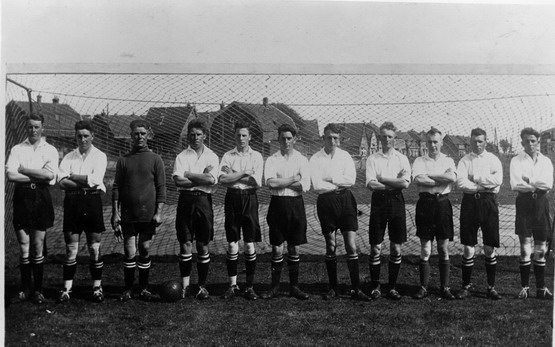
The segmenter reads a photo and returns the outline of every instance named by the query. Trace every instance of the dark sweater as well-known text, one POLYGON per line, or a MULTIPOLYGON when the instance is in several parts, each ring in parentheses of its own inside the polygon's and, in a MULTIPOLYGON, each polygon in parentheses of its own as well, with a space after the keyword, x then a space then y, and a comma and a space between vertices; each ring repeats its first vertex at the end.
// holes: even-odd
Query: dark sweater
POLYGON ((133 150, 129 153, 119 158, 116 167, 116 172, 112 190, 112 199, 120 202, 121 219, 123 223, 147 222, 151 222, 155 212, 157 203, 165 203, 166 199, 165 174, 164 164, 160 156, 152 152, 147 148, 143 148, 138 150, 133 150))

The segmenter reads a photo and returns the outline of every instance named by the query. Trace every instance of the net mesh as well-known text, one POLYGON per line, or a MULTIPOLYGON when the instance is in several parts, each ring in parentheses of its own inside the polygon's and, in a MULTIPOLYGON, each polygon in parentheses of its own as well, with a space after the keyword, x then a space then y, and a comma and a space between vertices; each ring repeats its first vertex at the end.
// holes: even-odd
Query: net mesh
MULTIPOLYGON (((108 166, 105 179, 108 192, 103 198, 106 225, 109 230, 111 187, 118 157, 129 150, 129 122, 137 118, 146 118, 153 126, 153 135, 148 146, 165 161, 168 196, 163 223, 159 229, 151 247, 152 254, 170 255, 179 253, 174 227, 177 195, 171 175, 175 158, 183 148, 182 135, 189 120, 200 118, 207 122, 210 130, 205 144, 221 156, 233 147, 233 122, 244 118, 255 124, 251 145, 266 158, 278 149, 276 128, 283 123, 295 124, 301 136, 295 147, 309 157, 321 148, 320 135, 325 125, 332 122, 344 124, 342 146, 352 155, 359 176, 353 190, 359 209, 359 228, 357 244, 361 253, 369 253, 368 234, 370 191, 364 187, 366 157, 377 150, 376 130, 385 121, 392 121, 399 130, 395 148, 408 156, 411 162, 425 150, 424 134, 432 125, 445 133, 444 151, 457 162, 468 150, 468 136, 472 128, 481 127, 488 132, 488 149, 498 155, 504 166, 504 181, 499 195, 501 239, 500 254, 519 255, 519 244, 514 232, 514 193, 509 190, 509 160, 520 147, 518 135, 523 127, 531 126, 539 130, 547 130, 555 126, 554 110, 555 75, 440 75, 258 74, 8 74, 6 90, 6 158, 11 147, 25 139, 22 120, 31 109, 41 111, 46 118, 44 135, 59 151, 60 159, 75 147, 73 126, 78 119, 91 118, 96 127, 95 145, 108 155, 108 166)), ((301 251, 306 254, 324 254, 325 244, 316 214, 316 193, 305 193, 308 223, 308 244, 302 246, 301 251)), ((65 253, 62 231, 63 209, 63 192, 55 185, 52 190, 56 215, 55 224, 47 236, 48 252, 53 254, 65 253)), ((414 213, 417 197, 415 185, 406 190, 408 241, 403 248, 403 254, 419 254, 420 247, 416 232, 414 213)), ((211 246, 211 253, 225 253, 227 246, 223 224, 224 217, 223 200, 225 188, 220 187, 214 197, 215 239, 211 246)), ((6 249, 18 249, 11 221, 13 184, 7 183, 5 189, 5 231, 6 249)), ((257 246, 257 252, 264 253, 271 250, 265 218, 269 201, 269 190, 265 187, 259 189, 260 217, 263 239, 257 246)), ((461 192, 456 191, 450 196, 454 205, 455 239, 451 246, 451 252, 461 252, 458 228, 461 192)), ((122 253, 122 245, 115 242, 110 231, 103 235, 103 253, 122 253)), ((549 136, 542 140, 542 151, 554 158, 549 136)), ((342 239, 338 237, 338 253, 344 253, 342 239)), ((87 253, 83 239, 80 245, 80 252, 87 253)), ((385 253, 388 248, 386 236, 385 253)))

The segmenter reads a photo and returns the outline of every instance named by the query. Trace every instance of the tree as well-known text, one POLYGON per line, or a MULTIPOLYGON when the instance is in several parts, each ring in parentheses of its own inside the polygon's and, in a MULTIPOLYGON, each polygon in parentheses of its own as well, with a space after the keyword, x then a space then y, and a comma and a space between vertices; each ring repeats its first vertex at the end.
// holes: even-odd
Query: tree
POLYGON ((491 142, 487 142, 486 146, 486 150, 491 153, 496 154, 500 153, 499 152, 499 150, 498 146, 491 142))
POLYGON ((512 150, 512 144, 506 139, 501 139, 499 142, 499 146, 500 146, 503 152, 503 153, 507 154, 508 153, 512 150))

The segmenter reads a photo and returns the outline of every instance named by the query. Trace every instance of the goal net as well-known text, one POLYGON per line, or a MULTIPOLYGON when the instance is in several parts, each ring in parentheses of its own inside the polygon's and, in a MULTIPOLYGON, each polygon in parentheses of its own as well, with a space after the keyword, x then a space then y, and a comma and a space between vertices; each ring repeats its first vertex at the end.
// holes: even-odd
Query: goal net
MULTIPOLYGON (((470 130, 478 126, 488 133, 488 149, 500 157, 504 170, 504 179, 498 199, 500 204, 501 255, 519 255, 519 244, 514 232, 515 194, 509 190, 509 160, 521 149, 519 131, 527 126, 542 131, 542 152, 554 158, 550 141, 554 126, 555 75, 411 74, 247 74, 204 73, 146 74, 29 74, 7 74, 6 95, 6 159, 12 146, 24 140, 23 119, 31 110, 40 112, 46 117, 44 137, 58 149, 60 158, 76 147, 73 126, 78 119, 92 119, 96 129, 94 144, 108 155, 108 167, 105 178, 108 193, 103 196, 106 229, 102 241, 102 253, 123 253, 122 244, 115 242, 110 226, 111 190, 117 158, 130 149, 129 122, 138 118, 149 119, 153 130, 148 146, 164 159, 168 194, 163 221, 151 246, 152 254, 173 255, 179 252, 174 226, 178 193, 171 177, 175 158, 187 144, 181 139, 189 121, 198 118, 204 120, 210 129, 205 144, 220 156, 234 147, 233 124, 238 118, 253 123, 251 146, 266 158, 278 150, 277 127, 284 123, 294 124, 299 131, 298 150, 308 158, 321 148, 321 133, 327 123, 340 123, 344 128, 341 147, 350 153, 356 165, 358 178, 352 190, 357 200, 359 211, 359 226, 357 245, 361 253, 369 254, 368 229, 371 192, 365 188, 365 157, 380 149, 376 137, 379 126, 385 121, 392 121, 399 130, 395 145, 412 162, 426 150, 424 133, 433 126, 445 134, 443 151, 457 162, 469 149, 470 130)), ((304 195, 308 221, 308 244, 301 246, 302 254, 325 254, 325 245, 316 213, 316 193, 310 192, 304 195)), ((65 254, 62 230, 64 194, 57 185, 51 188, 56 214, 55 225, 47 233, 48 254, 65 254)), ((403 246, 403 254, 420 254, 420 245, 415 233, 415 206, 418 196, 412 183, 405 193, 409 241, 403 246)), ((220 186, 213 199, 215 216, 215 238, 210 248, 211 252, 221 254, 226 252, 223 199, 226 189, 220 186)), ((263 240, 257 246, 257 252, 264 253, 271 251, 266 216, 270 197, 268 187, 258 189, 263 240)), ((5 182, 5 231, 6 249, 18 249, 12 224, 12 183, 5 182)), ((461 252, 458 222, 462 192, 455 190, 450 196, 454 209, 455 239, 451 246, 453 255, 461 252)), ((337 237, 338 252, 344 254, 342 237, 337 237)), ((86 247, 82 239, 79 252, 86 254, 86 247)))

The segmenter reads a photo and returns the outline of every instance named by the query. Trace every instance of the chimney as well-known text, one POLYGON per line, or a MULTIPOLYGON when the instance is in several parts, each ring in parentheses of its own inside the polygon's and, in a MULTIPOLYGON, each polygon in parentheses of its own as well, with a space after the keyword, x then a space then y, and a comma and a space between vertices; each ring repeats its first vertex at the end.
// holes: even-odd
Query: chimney
POLYGON ((37 103, 41 103, 42 99, 42 97, 39 93, 39 95, 37 95, 37 103))
POLYGON ((263 99, 263 106, 266 106, 264 107, 268 106, 268 99, 269 98, 265 97, 263 99))
POLYGON ((56 95, 52 100, 53 104, 57 104, 59 103, 59 99, 56 95))
POLYGON ((223 101, 222 101, 220 105, 220 110, 223 110, 225 107, 225 105, 223 101))

